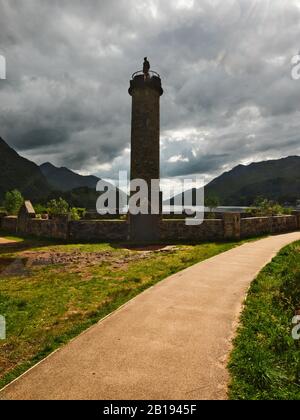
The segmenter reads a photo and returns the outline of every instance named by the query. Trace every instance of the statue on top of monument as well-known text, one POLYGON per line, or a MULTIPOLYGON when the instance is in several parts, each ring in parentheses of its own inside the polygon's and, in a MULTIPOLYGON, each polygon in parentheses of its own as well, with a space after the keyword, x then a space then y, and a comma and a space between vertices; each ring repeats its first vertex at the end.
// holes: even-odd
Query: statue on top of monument
POLYGON ((149 79, 150 75, 149 76, 150 66, 150 62, 149 62, 147 57, 144 58, 143 71, 145 79, 149 79))

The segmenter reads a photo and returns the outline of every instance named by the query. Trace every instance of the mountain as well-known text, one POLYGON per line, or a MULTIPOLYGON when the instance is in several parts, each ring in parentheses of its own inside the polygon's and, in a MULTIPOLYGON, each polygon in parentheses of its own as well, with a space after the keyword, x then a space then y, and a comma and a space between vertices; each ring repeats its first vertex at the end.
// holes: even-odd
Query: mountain
POLYGON ((240 165, 216 178, 205 187, 205 196, 218 196, 221 205, 226 206, 245 206, 252 205, 255 200, 258 196, 262 196, 280 203, 288 202, 294 204, 300 197, 300 157, 296 156, 292 156, 282 159, 265 161, 248 165, 240 165))
POLYGON ((50 192, 51 188, 39 167, 34 163, 22 157, 14 150, 0 137, 0 201, 2 201, 6 192, 15 189, 20 190, 25 197, 35 202, 43 199, 50 192))
POLYGON ((86 187, 91 189, 96 190, 96 186, 99 180, 96 176, 82 176, 64 167, 58 168, 50 163, 45 163, 39 167, 46 178, 49 184, 56 190, 67 192, 72 190, 86 187))
MULTIPOLYGON (((95 176, 82 176, 64 167, 58 168, 50 163, 45 163, 39 167, 54 191, 50 197, 55 198, 59 193, 61 191, 60 195, 71 205, 77 207, 84 207, 88 209, 95 210, 97 200, 101 194, 96 191, 97 184, 101 179, 95 176)), ((126 194, 117 189, 118 193, 126 200, 126 194)))
MULTIPOLYGON (((96 185, 100 179, 95 176, 82 176, 73 172, 66 168, 58 168, 50 163, 46 163, 39 167, 34 163, 22 157, 0 137, 0 204, 6 192, 17 188, 23 195, 25 199, 29 199, 34 203, 46 204, 49 200, 61 197, 65 199, 71 206, 86 208, 95 210, 97 200, 101 194, 96 191, 96 185)), ((125 200, 126 194, 120 191, 119 192, 125 200)))

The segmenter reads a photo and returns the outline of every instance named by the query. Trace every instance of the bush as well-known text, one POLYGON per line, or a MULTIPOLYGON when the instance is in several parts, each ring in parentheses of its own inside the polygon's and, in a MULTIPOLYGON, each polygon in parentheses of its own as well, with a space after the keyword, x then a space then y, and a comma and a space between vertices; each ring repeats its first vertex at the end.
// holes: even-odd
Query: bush
POLYGON ((40 215, 45 214, 49 211, 47 210, 46 206, 39 204, 35 205, 34 207, 36 214, 40 215))
POLYGON ((64 199, 60 198, 58 199, 54 199, 50 201, 47 205, 48 214, 52 216, 63 215, 64 215, 68 214, 69 210, 69 205, 64 199))
POLYGON ((215 218, 215 216, 214 212, 220 205, 220 201, 218 197, 213 195, 212 195, 205 198, 205 206, 209 208, 209 210, 210 214, 209 214, 208 218, 215 218))
POLYGON ((17 215, 24 202, 24 199, 21 193, 17 190, 13 190, 13 191, 8 192, 5 194, 4 203, 4 207, 8 214, 11 215, 17 215))
POLYGON ((73 208, 70 209, 70 214, 71 220, 76 221, 78 221, 85 217, 86 211, 86 209, 73 207, 73 208))
POLYGON ((291 210, 285 208, 279 204, 275 202, 262 197, 258 197, 260 198, 257 198, 253 205, 253 208, 252 208, 248 211, 255 216, 261 217, 268 216, 276 216, 286 214, 291 214, 291 210))

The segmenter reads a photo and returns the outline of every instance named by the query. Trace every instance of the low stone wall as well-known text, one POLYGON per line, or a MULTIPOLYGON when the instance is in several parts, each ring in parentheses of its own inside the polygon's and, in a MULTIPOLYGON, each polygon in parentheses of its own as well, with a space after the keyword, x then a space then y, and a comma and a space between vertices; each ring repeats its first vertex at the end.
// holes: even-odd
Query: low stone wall
POLYGON ((289 232, 298 230, 300 227, 298 224, 298 218, 294 215, 290 216, 281 216, 273 217, 272 220, 272 232, 270 233, 274 233, 289 232))
POLYGON ((244 238, 267 234, 271 232, 272 230, 272 218, 268 217, 252 217, 254 218, 249 218, 241 219, 241 237, 244 238))
POLYGON ((253 237, 266 234, 281 233, 289 232, 298 230, 300 228, 298 218, 296 215, 286 216, 264 217, 259 217, 247 218, 241 219, 240 236, 242 238, 253 237))
POLYGON ((185 221, 183 220, 163 220, 160 225, 160 235, 162 241, 203 241, 220 240, 224 239, 224 235, 223 222, 222 220, 212 219, 214 220, 204 220, 203 224, 196 226, 186 226, 185 221))
MULTIPOLYGON (((206 241, 237 240, 241 238, 255 237, 261 235, 283 233, 300 229, 300 212, 296 212, 290 216, 264 217, 241 218, 239 214, 235 213, 229 213, 224 215, 223 219, 204 220, 203 224, 194 226, 187 226, 184 220, 162 220, 160 223, 160 237, 161 241, 203 242, 206 241)), ((130 239, 130 227, 128 222, 119 220, 92 220, 70 221, 65 215, 48 220, 35 219, 35 215, 26 216, 26 212, 21 212, 19 217, 4 217, 0 218, 0 229, 6 233, 34 236, 42 238, 52 238, 75 242, 86 242, 90 241, 103 242, 126 241, 130 239)))
POLYGON ((55 239, 68 240, 69 235, 68 232, 68 227, 69 223, 67 218, 58 218, 56 219, 43 220, 41 219, 28 219, 27 221, 23 221, 18 223, 17 232, 23 235, 30 235, 42 238, 51 238, 55 239))
POLYGON ((10 216, 8 217, 2 217, 0 220, 0 227, 2 231, 13 234, 16 234, 17 230, 17 228, 18 218, 14 216, 10 216))
POLYGON ((69 240, 76 242, 79 241, 97 241, 101 242, 120 241, 127 241, 129 238, 129 224, 125 221, 109 221, 111 220, 103 221, 100 220, 96 221, 75 221, 69 222, 69 240))

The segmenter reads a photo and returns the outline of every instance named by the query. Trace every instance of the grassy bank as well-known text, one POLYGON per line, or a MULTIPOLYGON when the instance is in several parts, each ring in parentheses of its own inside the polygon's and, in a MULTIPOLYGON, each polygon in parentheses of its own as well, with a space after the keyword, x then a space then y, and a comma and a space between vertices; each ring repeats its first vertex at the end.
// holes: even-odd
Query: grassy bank
POLYGON ((279 255, 263 270, 252 285, 242 317, 242 323, 236 340, 229 367, 232 375, 232 383, 230 393, 230 399, 265 400, 300 400, 300 343, 292 338, 292 319, 295 315, 295 311, 300 309, 300 243, 296 243, 281 251, 279 255))
POLYGON ((193 246, 182 246, 178 245, 166 249, 132 250, 107 244, 63 245, 29 239, 14 244, 0 245, 0 314, 6 316, 7 328, 7 339, 0 342, 0 388, 8 383, 41 359, 146 289, 168 276, 196 263, 228 250, 239 243, 212 243, 193 246))

